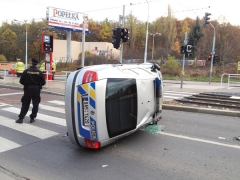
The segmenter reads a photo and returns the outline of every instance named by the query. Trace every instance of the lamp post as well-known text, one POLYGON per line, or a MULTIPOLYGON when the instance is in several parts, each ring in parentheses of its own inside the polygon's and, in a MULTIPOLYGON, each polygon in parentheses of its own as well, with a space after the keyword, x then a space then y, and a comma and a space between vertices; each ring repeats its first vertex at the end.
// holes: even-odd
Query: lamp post
MULTIPOLYGON (((26 47, 25 60, 25 66, 26 70, 28 66, 27 61, 27 22, 26 24, 27 20, 24 20, 26 28, 26 47)), ((14 21, 18 22, 22 22, 17 20, 15 18, 14 21)))
POLYGON ((153 40, 152 53, 152 59, 153 61, 153 57, 154 45, 154 41, 155 35, 160 35, 162 34, 157 32, 155 33, 151 33, 148 35, 153 36, 153 40))
POLYGON ((149 14, 149 5, 148 0, 146 0, 148 4, 148 16, 147 21, 146 34, 146 39, 145 48, 144 59, 144 63, 146 63, 147 55, 147 50, 148 36, 148 28, 149 14))

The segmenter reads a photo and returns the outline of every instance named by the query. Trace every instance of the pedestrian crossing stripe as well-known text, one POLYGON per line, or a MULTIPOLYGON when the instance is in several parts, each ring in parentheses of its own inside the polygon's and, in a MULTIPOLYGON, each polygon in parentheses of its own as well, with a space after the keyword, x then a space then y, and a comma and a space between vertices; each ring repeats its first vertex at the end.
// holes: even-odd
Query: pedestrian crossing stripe
POLYGON ((188 97, 192 95, 198 94, 199 93, 191 92, 176 91, 164 91, 164 95, 163 96, 164 100, 167 99, 182 99, 184 97, 188 97))
MULTIPOLYGON (((46 122, 55 124, 63 126, 66 126, 66 121, 65 119, 52 116, 43 114, 42 113, 38 113, 36 118, 35 118, 37 122, 37 120, 41 120, 46 122)), ((7 108, 3 108, 2 110, 12 113, 17 114, 17 116, 20 112, 20 108, 10 107, 5 107, 7 108)), ((31 110, 30 112, 29 110, 26 116, 26 117, 30 115, 31 114, 31 110)))
POLYGON ((13 149, 20 147, 21 145, 11 141, 2 137, 0 137, 1 146, 0 147, 0 153, 3 152, 13 149))
POLYGON ((19 92, 17 93, 10 93, 4 94, 0 94, 0 96, 7 96, 14 95, 23 94, 23 92, 19 92))
POLYGON ((29 124, 25 123, 21 124, 21 125, 15 122, 15 120, 11 119, 1 116, 0 115, 1 122, 0 120, 0 125, 13 129, 17 131, 22 132, 29 135, 42 139, 45 139, 55 135, 60 134, 46 129, 45 129, 29 124))
POLYGON ((64 101, 52 100, 53 101, 48 101, 48 102, 59 105, 65 105, 65 102, 64 101))
POLYGON ((176 91, 164 91, 164 94, 180 94, 178 95, 183 94, 190 95, 199 94, 194 92, 190 92, 176 91))
MULTIPOLYGON (((40 104, 39 107, 39 109, 45 109, 43 110, 53 111, 59 113, 63 113, 64 115, 65 111, 65 108, 60 108, 46 105, 40 104)), ((32 103, 31 106, 32 108, 32 103)))
POLYGON ((10 104, 2 103, 0 101, 0 107, 7 106, 12 106, 10 104))

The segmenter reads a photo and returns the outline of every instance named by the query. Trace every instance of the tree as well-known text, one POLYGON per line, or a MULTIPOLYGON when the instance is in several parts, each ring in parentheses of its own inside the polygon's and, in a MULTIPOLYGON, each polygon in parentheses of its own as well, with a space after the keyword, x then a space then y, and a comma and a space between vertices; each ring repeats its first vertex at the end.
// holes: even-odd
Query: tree
POLYGON ((126 21, 124 26, 127 28, 128 28, 129 32, 129 38, 130 40, 126 43, 124 43, 124 51, 123 58, 126 58, 130 56, 130 58, 134 58, 134 53, 136 49, 136 47, 135 47, 138 35, 138 30, 137 32, 138 26, 137 22, 138 22, 137 18, 130 13, 127 17, 126 15, 126 21))
POLYGON ((101 26, 98 22, 91 20, 90 19, 89 25, 89 29, 92 33, 88 35, 86 35, 85 40, 87 42, 97 42, 101 41, 100 37, 97 35, 99 34, 101 30, 101 26))
POLYGON ((102 24, 102 28, 99 33, 99 38, 102 40, 100 41, 111 42, 112 38, 112 27, 109 21, 108 20, 107 18, 102 24))
POLYGON ((219 59, 223 64, 226 63, 237 63, 238 60, 239 62, 240 48, 240 40, 239 35, 237 36, 235 35, 240 33, 240 31, 239 27, 235 27, 231 26, 232 25, 228 23, 224 23, 219 26, 217 26, 217 32, 216 49, 217 49, 216 53, 219 57, 219 59))
POLYGON ((170 6, 168 4, 168 15, 166 19, 165 20, 165 25, 163 29, 164 32, 162 33, 166 36, 166 40, 165 43, 167 52, 169 52, 172 47, 173 46, 176 39, 176 33, 177 35, 176 28, 175 19, 173 15, 172 16, 172 11, 170 6))
POLYGON ((204 34, 202 28, 202 27, 199 22, 199 17, 197 17, 194 25, 191 26, 190 32, 188 38, 188 44, 191 45, 192 45, 192 52, 193 56, 195 56, 196 48, 198 42, 203 35, 204 37, 204 34))
POLYGON ((17 53, 18 55, 19 50, 16 43, 17 36, 15 32, 12 32, 9 28, 7 29, 2 33, 1 38, 1 44, 2 50, 5 55, 8 60, 15 60, 16 58, 17 53))

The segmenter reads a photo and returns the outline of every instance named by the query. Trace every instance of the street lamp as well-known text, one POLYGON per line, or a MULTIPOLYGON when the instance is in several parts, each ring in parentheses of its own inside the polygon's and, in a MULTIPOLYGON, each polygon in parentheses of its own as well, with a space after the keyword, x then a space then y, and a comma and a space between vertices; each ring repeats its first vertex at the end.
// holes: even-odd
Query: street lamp
MULTIPOLYGON (((27 22, 26 24, 27 20, 24 20, 26 28, 26 48, 25 61, 25 68, 27 69, 28 66, 27 61, 27 22)), ((14 20, 14 21, 18 22, 22 22, 15 19, 14 20)))
POLYGON ((154 45, 154 41, 155 35, 160 35, 162 34, 157 32, 155 33, 151 33, 148 35, 153 36, 153 40, 152 53, 152 59, 153 61, 153 57, 154 45))
POLYGON ((147 55, 147 49, 148 35, 148 28, 149 14, 149 5, 148 0, 146 0, 148 4, 148 16, 147 21, 146 34, 146 39, 145 48, 144 59, 144 63, 146 63, 147 55))

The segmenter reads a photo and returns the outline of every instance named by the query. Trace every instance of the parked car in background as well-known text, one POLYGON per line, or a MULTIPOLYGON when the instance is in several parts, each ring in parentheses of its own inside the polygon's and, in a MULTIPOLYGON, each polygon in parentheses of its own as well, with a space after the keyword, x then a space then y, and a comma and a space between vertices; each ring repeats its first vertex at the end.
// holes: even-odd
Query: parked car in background
POLYGON ((15 69, 14 71, 15 64, 13 64, 11 68, 8 70, 8 74, 11 75, 9 74, 15 75, 16 73, 15 69))

